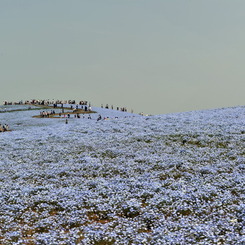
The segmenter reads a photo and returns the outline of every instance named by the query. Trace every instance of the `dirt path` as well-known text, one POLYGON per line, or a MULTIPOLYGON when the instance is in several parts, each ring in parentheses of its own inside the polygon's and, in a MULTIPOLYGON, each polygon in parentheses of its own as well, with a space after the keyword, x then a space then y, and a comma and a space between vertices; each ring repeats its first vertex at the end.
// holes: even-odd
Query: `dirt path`
POLYGON ((64 112, 62 112, 51 114, 47 116, 37 115, 32 117, 35 118, 62 118, 65 116, 63 115, 82 114, 86 114, 97 113, 94 111, 86 111, 82 109, 74 109, 63 107, 58 107, 54 108, 53 106, 49 106, 45 105, 46 106, 38 105, 31 105, 34 106, 41 107, 45 109, 49 109, 53 110, 58 109, 64 109, 64 112))

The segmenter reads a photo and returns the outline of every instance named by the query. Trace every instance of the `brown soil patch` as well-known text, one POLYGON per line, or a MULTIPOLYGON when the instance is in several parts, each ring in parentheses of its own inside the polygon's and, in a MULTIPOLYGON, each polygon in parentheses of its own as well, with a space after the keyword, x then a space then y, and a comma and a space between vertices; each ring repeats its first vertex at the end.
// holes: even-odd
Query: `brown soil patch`
POLYGON ((82 109, 74 109, 58 107, 54 108, 53 106, 48 106, 36 105, 34 106, 42 107, 44 109, 49 109, 53 110, 60 109, 64 109, 64 112, 57 113, 53 114, 50 114, 50 115, 46 117, 46 116, 44 117, 40 115, 33 116, 33 118, 62 118, 65 116, 63 115, 68 115, 68 114, 72 115, 77 114, 86 114, 97 113, 94 111, 86 111, 82 109))

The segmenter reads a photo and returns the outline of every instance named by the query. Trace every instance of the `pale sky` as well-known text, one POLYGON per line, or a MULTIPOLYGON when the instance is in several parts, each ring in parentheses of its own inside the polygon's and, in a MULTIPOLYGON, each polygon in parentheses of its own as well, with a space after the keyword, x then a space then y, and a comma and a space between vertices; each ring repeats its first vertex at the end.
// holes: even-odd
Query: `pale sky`
POLYGON ((0 103, 5 100, 12 101, 31 99, 65 99, 88 100, 95 106, 106 104, 133 109, 135 113, 158 114, 244 105, 245 77, 245 34, 244 30, 245 20, 245 0, 240 0, 0 0, 0 103))

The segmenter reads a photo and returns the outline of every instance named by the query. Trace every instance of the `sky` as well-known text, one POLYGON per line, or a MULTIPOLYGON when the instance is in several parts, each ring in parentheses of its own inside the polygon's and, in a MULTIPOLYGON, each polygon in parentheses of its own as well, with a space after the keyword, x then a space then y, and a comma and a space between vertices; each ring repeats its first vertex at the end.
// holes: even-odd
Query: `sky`
POLYGON ((245 34, 244 30, 245 16, 245 1, 237 0, 79 0, 0 0, 0 101, 15 101, 33 99, 70 99, 90 101, 93 106, 98 106, 107 104, 132 109, 135 113, 160 114, 227 107, 244 105, 245 77, 245 34))

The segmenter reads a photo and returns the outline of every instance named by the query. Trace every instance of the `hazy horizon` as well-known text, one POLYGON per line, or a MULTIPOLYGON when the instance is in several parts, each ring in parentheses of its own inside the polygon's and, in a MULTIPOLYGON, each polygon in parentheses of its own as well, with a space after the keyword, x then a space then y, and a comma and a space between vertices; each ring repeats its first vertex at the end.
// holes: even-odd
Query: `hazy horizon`
POLYGON ((244 105, 243 92, 245 88, 243 63, 245 59, 243 55, 245 35, 243 30, 245 2, 224 0, 187 1, 175 0, 168 1, 156 0, 149 1, 143 0, 93 0, 70 0, 39 1, 27 0, 0 0, 0 29, 1 33, 0 48, 0 103, 5 100, 12 101, 35 99, 64 99, 87 100, 91 102, 94 107, 106 104, 133 109, 135 113, 156 114, 218 108, 244 105))

